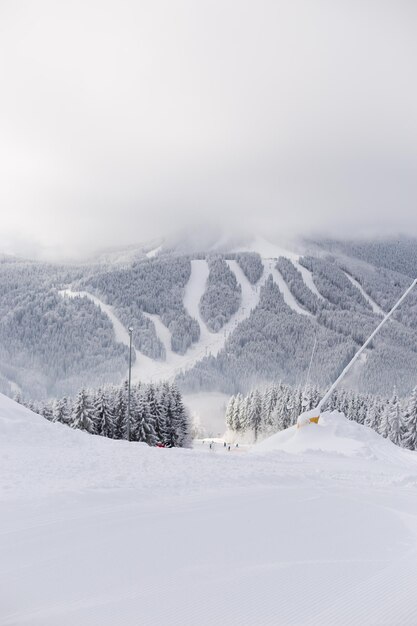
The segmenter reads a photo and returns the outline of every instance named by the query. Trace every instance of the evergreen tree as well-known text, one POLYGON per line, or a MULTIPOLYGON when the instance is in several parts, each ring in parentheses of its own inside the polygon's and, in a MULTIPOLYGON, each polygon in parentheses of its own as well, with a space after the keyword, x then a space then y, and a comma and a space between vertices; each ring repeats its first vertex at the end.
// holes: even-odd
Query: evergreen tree
POLYGON ((110 438, 113 437, 115 426, 115 418, 109 399, 108 395, 103 389, 99 389, 95 395, 93 409, 94 415, 94 419, 96 426, 96 430, 97 434, 110 438))
POLYGON ((67 397, 62 397, 64 398, 59 399, 54 402, 53 409, 53 413, 52 422, 59 422, 63 424, 70 424, 71 420, 71 414, 70 409, 67 397))
POLYGON ((255 443, 262 429, 262 398, 260 393, 257 389, 255 392, 251 392, 250 399, 248 407, 248 418, 249 428, 253 431, 255 443))
POLYGON ((237 432, 245 432, 247 429, 247 408, 245 400, 242 395, 243 394, 238 393, 235 399, 233 415, 233 429, 237 432))
POLYGON ((124 388, 120 387, 117 392, 114 410, 115 423, 114 428, 114 433, 113 437, 116 439, 126 439, 127 411, 127 405, 124 388))
POLYGON ((389 420, 390 408, 390 401, 388 401, 384 407, 381 416, 379 424, 379 434, 386 438, 389 436, 390 428, 389 420))
POLYGON ((88 392, 85 389, 81 389, 76 399, 73 411, 71 428, 76 428, 87 431, 91 434, 95 434, 95 426, 93 416, 93 412, 88 392))
POLYGON ((188 413, 183 403, 181 394, 176 386, 172 384, 171 391, 172 395, 174 412, 173 425, 173 429, 175 433, 175 446, 180 447, 189 447, 191 444, 191 425, 188 413))
POLYGON ((234 408, 236 399, 234 395, 232 395, 227 405, 225 418, 226 424, 226 428, 229 430, 236 430, 234 422, 234 408))
POLYGON ((146 443, 151 446, 155 446, 157 443, 157 437, 154 426, 155 421, 151 416, 147 400, 145 396, 141 396, 141 400, 139 406, 137 407, 138 423, 138 436, 138 441, 146 443))
POLYGON ((397 393, 396 389, 394 389, 394 392, 390 402, 390 406, 388 415, 389 431, 389 437, 394 444, 401 446, 402 444, 402 432, 403 428, 401 412, 401 407, 397 393))
POLYGON ((403 446, 411 450, 417 450, 417 387, 415 387, 408 402, 404 417, 403 432, 403 446))

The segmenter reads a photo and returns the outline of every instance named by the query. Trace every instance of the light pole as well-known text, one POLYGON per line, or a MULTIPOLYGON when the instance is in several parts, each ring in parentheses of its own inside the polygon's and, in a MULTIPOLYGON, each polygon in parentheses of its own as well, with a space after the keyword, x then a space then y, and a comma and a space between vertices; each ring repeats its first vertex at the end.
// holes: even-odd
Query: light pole
POLYGON ((133 328, 129 326, 128 330, 129 334, 129 364, 128 387, 128 396, 127 419, 127 429, 126 427, 127 439, 129 442, 130 438, 130 415, 131 393, 131 376, 132 354, 132 344, 133 328))

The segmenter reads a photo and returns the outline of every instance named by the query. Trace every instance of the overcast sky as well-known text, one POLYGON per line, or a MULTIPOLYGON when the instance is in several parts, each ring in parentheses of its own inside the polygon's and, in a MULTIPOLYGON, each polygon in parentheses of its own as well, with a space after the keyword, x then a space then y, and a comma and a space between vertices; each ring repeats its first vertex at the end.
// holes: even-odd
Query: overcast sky
POLYGON ((230 229, 236 224, 268 235, 326 233, 340 236, 405 232, 417 234, 417 98, 416 75, 417 43, 417 2, 413 0, 281 0, 112 0, 50 0, 0 0, 0 248, 9 252, 48 250, 50 255, 83 252, 104 246, 129 244, 166 234, 190 224, 194 227, 220 222, 230 229))

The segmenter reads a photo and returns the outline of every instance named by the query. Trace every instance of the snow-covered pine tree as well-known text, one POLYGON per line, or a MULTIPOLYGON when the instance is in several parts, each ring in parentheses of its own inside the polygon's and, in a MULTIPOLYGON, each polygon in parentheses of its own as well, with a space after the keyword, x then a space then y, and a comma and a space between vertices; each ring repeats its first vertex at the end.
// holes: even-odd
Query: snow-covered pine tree
POLYGON ((183 403, 181 394, 174 383, 171 387, 171 397, 173 401, 174 416, 173 419, 173 428, 175 432, 175 447, 187 447, 191 446, 191 424, 189 415, 183 403))
POLYGON ((169 384, 165 382, 156 392, 157 402, 159 409, 156 419, 156 434, 160 443, 165 446, 170 447, 170 433, 172 426, 172 392, 169 384))
POLYGON ((411 396, 408 401, 404 417, 403 430, 403 446, 408 449, 413 450, 417 450, 417 385, 413 390, 411 396))
POLYGON ((378 429, 379 434, 386 438, 388 437, 390 429, 389 419, 390 409, 390 400, 386 402, 386 403, 381 413, 379 424, 379 431, 378 429))
POLYGON ((138 421, 137 432, 137 437, 138 441, 146 443, 151 446, 155 446, 157 443, 157 437, 154 426, 155 422, 151 417, 147 400, 145 394, 141 396, 141 400, 140 404, 137 408, 138 421))
POLYGON ((233 430, 237 432, 243 432, 247 429, 246 414, 246 405, 243 398, 242 394, 238 393, 235 399, 232 418, 233 430))
POLYGON ((403 426, 402 421, 401 406, 396 389, 394 389, 393 395, 390 401, 390 406, 388 415, 389 431, 388 435, 392 442, 400 446, 402 445, 403 426))
POLYGON ((226 428, 231 431, 235 430, 234 419, 234 415, 235 397, 236 396, 232 395, 228 402, 226 410, 225 418, 226 424, 226 428))
POLYGON ((254 439, 256 443, 259 435, 262 431, 262 398, 259 390, 250 393, 250 399, 248 409, 248 423, 250 430, 252 430, 254 434, 254 439))
POLYGON ((69 425, 71 421, 71 416, 67 396, 62 398, 58 399, 54 402, 53 407, 53 417, 52 422, 58 422, 69 425))
MULTIPOLYGON (((53 406, 51 402, 47 401, 40 410, 41 414, 45 418, 49 421, 53 421, 53 406)), ((36 413, 38 412, 36 407, 33 402, 29 404, 31 405, 27 407, 29 408, 36 413)))
POLYGON ((95 434, 95 428, 93 412, 90 398, 87 390, 81 389, 77 396, 73 409, 71 427, 87 431, 91 434, 95 434))
POLYGON ((108 395, 105 390, 100 388, 95 395, 93 403, 94 420, 96 425, 96 430, 97 434, 110 438, 113 437, 115 426, 115 416, 112 410, 108 395))
POLYGON ((115 400, 114 405, 114 431, 113 438, 118 439, 126 439, 127 409, 127 403, 124 388, 120 387, 117 391, 115 400))
POLYGON ((368 407, 364 423, 364 425, 369 427, 379 433, 380 419, 381 413, 380 408, 376 399, 372 401, 368 407))

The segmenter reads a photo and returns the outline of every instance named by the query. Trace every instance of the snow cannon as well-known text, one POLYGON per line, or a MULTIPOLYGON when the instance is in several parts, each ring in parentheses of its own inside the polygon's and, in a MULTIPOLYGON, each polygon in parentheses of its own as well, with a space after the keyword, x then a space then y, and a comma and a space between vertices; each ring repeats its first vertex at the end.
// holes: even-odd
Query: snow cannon
POLYGON ((304 412, 298 417, 296 427, 300 428, 307 425, 311 423, 317 424, 319 420, 320 416, 320 412, 316 409, 311 410, 304 412))

